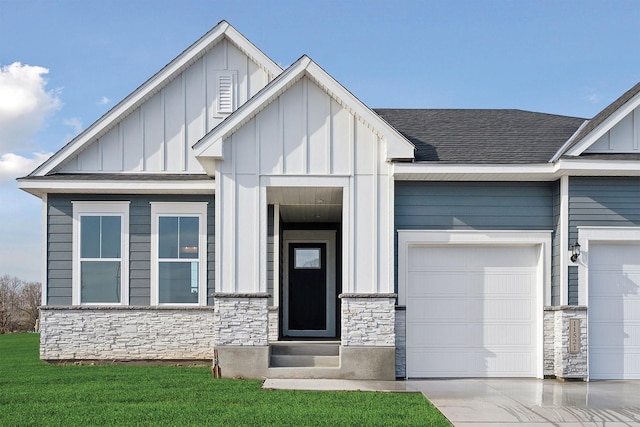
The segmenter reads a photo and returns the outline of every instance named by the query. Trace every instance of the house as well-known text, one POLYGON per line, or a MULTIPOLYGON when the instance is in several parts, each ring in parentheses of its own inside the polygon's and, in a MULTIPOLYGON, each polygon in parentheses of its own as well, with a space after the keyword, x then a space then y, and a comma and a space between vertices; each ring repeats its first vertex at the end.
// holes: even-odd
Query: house
POLYGON ((20 188, 42 199, 44 269, 40 356, 44 361, 93 360, 165 360, 210 361, 216 348, 224 376, 388 379, 431 377, 550 377, 592 379, 640 379, 640 83, 590 120, 516 110, 371 110, 306 55, 283 70, 224 20, 25 178, 18 179, 20 188))

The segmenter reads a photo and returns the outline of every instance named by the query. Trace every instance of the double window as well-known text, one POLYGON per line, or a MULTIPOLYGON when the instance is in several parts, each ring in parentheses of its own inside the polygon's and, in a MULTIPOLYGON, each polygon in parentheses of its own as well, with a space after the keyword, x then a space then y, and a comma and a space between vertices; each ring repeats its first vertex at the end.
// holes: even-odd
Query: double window
POLYGON ((151 203, 152 220, 151 247, 152 254, 151 261, 151 305, 171 304, 184 305, 206 305, 206 223, 207 203, 151 203))
POLYGON ((129 202, 73 202, 73 234, 72 303, 76 305, 81 304, 108 304, 113 305, 128 304, 128 230, 129 202))

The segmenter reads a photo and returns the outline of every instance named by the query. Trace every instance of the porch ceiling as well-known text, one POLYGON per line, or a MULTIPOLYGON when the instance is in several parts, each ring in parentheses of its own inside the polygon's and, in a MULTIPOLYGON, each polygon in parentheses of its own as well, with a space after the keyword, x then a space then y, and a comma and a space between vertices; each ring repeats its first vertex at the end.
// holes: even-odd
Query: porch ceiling
POLYGON ((267 190, 267 199, 269 204, 279 204, 281 217, 284 222, 295 223, 309 223, 340 222, 342 215, 342 188, 338 187, 269 187, 267 190))

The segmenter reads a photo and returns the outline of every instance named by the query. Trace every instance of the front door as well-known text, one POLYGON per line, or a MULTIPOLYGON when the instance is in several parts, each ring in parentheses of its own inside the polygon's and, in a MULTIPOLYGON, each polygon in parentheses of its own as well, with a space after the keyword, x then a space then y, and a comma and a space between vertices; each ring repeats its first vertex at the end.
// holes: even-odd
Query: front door
POLYGON ((291 337, 335 337, 335 231, 286 231, 285 236, 285 253, 283 301, 283 335, 291 337))
POLYGON ((326 276, 327 272, 326 265, 326 243, 291 243, 289 247, 289 259, 293 261, 289 263, 289 299, 288 303, 289 317, 289 330, 303 330, 316 331, 326 329, 326 276))

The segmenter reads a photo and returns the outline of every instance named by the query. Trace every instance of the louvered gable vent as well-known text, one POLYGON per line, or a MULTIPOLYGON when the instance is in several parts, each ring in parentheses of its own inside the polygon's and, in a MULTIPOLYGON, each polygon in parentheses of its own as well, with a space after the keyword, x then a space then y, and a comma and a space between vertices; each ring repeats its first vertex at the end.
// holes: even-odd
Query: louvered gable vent
POLYGON ((222 72, 218 74, 217 87, 217 114, 230 114, 235 110, 236 106, 235 98, 236 84, 236 72, 222 72))

